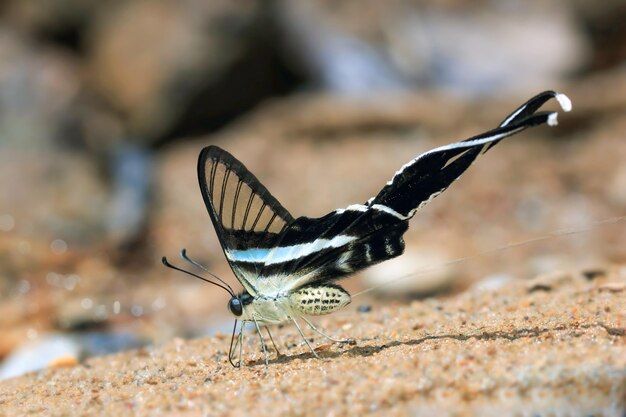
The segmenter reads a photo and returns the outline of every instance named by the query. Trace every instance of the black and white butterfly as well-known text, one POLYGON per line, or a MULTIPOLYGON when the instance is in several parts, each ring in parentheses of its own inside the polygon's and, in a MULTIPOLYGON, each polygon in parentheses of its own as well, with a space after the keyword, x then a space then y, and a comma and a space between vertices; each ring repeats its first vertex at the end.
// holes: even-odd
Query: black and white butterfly
MULTIPOLYGON (((497 128, 462 141, 439 147, 424 153, 402 166, 378 193, 366 202, 335 210, 319 218, 299 217, 295 219, 243 164, 226 151, 215 146, 204 147, 199 157, 198 174, 202 195, 225 255, 236 277, 243 287, 243 292, 236 294, 228 284, 211 274, 218 282, 206 280, 230 292, 229 310, 236 316, 233 340, 238 320, 255 324, 260 337, 267 365, 267 353, 260 327, 287 322, 293 322, 312 352, 317 356, 296 320, 301 318, 315 331, 334 341, 340 341, 325 335, 305 317, 331 313, 344 307, 351 302, 350 294, 335 282, 365 268, 400 255, 404 252, 403 236, 416 212, 449 187, 477 158, 503 139, 530 127, 543 124, 556 125, 557 112, 538 112, 539 107, 554 97, 565 111, 571 110, 571 102, 565 95, 548 90, 532 98, 504 119, 497 128)), ((241 366, 242 324, 235 347, 231 338, 229 359, 233 366, 241 366), (235 364, 232 357, 238 343, 240 347, 239 362, 235 364)), ((183 257, 208 272, 199 264, 187 257, 183 250, 183 257)))

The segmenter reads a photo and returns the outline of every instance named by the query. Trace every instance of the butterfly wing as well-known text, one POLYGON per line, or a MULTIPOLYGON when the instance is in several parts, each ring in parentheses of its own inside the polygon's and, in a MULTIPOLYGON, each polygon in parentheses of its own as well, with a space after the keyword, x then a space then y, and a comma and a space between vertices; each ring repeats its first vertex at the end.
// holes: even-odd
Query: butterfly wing
POLYGON ((534 97, 506 118, 497 128, 465 140, 431 150, 417 157, 402 167, 377 195, 362 205, 354 205, 334 211, 323 217, 315 219, 300 217, 287 227, 277 244, 267 256, 260 278, 280 282, 281 290, 292 290, 309 284, 333 281, 375 264, 402 254, 404 250, 403 234, 408 228, 408 220, 421 208, 446 189, 467 170, 477 157, 502 140, 530 127, 547 123, 554 126, 557 112, 536 112, 550 97, 556 97, 564 110, 569 111, 567 97, 553 92, 544 92, 534 97))
POLYGON ((216 146, 209 146, 202 150, 198 163, 198 177, 203 198, 225 255, 235 275, 247 291, 254 296, 258 293, 257 278, 265 262, 268 253, 276 244, 281 234, 294 220, 290 213, 282 206, 244 165, 227 152, 216 146))

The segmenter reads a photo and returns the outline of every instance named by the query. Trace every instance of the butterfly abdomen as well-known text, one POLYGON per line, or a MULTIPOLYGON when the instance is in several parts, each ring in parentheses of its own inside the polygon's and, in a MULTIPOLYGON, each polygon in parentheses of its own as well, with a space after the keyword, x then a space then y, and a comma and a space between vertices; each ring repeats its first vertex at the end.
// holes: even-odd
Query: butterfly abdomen
POLYGON ((308 286, 297 290, 290 294, 291 308, 300 313, 308 315, 322 315, 331 313, 344 307, 351 302, 350 294, 340 287, 333 285, 321 285, 317 286, 308 286))

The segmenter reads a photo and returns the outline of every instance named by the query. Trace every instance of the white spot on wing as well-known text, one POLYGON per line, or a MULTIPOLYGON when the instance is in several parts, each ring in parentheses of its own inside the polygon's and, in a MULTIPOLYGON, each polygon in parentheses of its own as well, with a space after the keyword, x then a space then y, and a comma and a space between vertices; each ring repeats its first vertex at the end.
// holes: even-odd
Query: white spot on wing
POLYGON ((548 119, 547 124, 550 126, 554 126, 558 125, 557 113, 555 112, 548 115, 548 119))
POLYGON ((352 256, 352 251, 345 251, 339 258, 336 263, 336 267, 341 270, 345 272, 352 272, 352 268, 348 263, 350 259, 352 256))
POLYGON ((372 261, 371 252, 371 248, 370 244, 365 244, 365 257, 367 262, 369 263, 372 261))
POLYGON ((555 96, 556 99, 559 103, 564 112, 568 112, 572 110, 572 104, 570 99, 565 94, 561 93, 557 93, 555 96))
POLYGON ((392 255, 394 252, 393 247, 389 238, 385 238, 385 244, 384 242, 385 247, 385 251, 387 255, 392 255))

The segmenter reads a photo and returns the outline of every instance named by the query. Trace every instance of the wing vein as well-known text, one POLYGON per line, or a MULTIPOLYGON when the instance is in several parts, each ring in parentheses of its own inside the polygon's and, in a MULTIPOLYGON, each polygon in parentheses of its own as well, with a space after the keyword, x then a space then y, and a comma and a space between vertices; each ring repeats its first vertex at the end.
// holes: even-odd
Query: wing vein
POLYGON ((250 196, 247 203, 246 209, 244 215, 243 223, 241 227, 242 230, 245 230, 245 226, 249 215, 253 200, 255 196, 254 192, 251 192, 250 196))
POLYGON ((274 212, 266 227, 265 226, 264 232, 268 232, 269 229, 271 225, 274 221, 277 216, 277 213, 274 212))
POLYGON ((222 216, 224 203, 224 199, 226 192, 226 188, 229 177, 231 171, 227 170, 224 176, 222 183, 220 198, 220 206, 219 210, 218 215, 221 220, 221 221, 223 225, 223 220, 222 216))
POLYGON ((254 231, 257 224, 261 216, 267 205, 263 200, 263 203, 252 225, 251 230, 254 231))
POLYGON ((238 202, 239 196, 243 183, 243 181, 239 178, 235 193, 233 200, 233 204, 231 222, 231 229, 235 229, 235 221, 238 202))
MULTIPOLYGON (((214 194, 214 188, 215 176, 217 168, 217 165, 214 161, 211 166, 209 188, 209 196, 213 196, 214 194)), ((213 199, 211 197, 211 203, 213 203, 213 199)))

